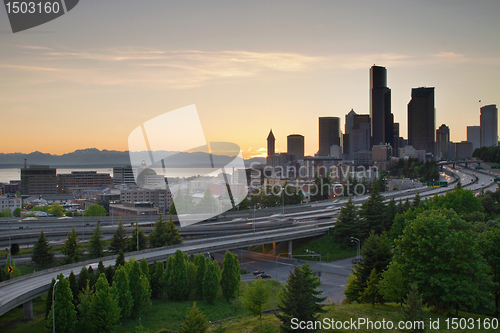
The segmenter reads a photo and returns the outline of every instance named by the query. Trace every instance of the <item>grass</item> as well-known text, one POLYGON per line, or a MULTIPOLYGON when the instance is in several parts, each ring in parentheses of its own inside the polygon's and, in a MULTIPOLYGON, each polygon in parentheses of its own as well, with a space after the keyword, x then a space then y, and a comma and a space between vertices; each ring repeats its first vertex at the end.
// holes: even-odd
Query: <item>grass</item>
MULTIPOLYGON (((161 329, 178 330, 194 300, 180 302, 176 302, 160 300, 153 300, 152 306, 141 319, 128 320, 115 331, 119 333, 134 332, 141 325, 145 332, 149 332, 154 333, 161 329)), ((0 327, 2 327, 2 333, 25 332, 29 333, 42 332, 50 332, 45 327, 44 317, 45 315, 45 301, 47 296, 45 295, 34 300, 34 320, 30 321, 22 321, 22 307, 14 309, 0 317, 0 327)), ((197 301, 197 307, 204 313, 206 318, 210 321, 215 321, 247 314, 248 312, 243 307, 240 298, 234 299, 231 303, 227 303, 220 291, 214 305, 210 305, 203 301, 197 301)), ((278 291, 281 289, 281 285, 277 282, 273 280, 265 280, 264 283, 270 295, 268 302, 265 304, 264 309, 272 309, 277 307, 276 303, 278 291)), ((240 286, 239 294, 242 295, 245 289, 248 288, 250 282, 243 282, 240 286)), ((244 316, 242 320, 249 320, 251 317, 244 316)))
POLYGON ((306 254, 305 249, 310 250, 322 255, 322 261, 334 261, 356 256, 357 251, 355 245, 351 248, 345 248, 334 241, 333 235, 329 234, 320 238, 311 238, 299 240, 293 242, 293 247, 292 251, 294 255, 302 254, 300 255, 306 254))

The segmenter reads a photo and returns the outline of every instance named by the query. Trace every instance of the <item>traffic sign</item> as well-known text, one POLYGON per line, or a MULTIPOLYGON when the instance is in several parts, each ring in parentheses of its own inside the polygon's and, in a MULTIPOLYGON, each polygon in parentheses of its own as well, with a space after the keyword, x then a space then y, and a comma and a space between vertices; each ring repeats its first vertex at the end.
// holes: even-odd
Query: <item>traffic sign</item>
POLYGON ((8 273, 12 273, 13 271, 13 266, 8 266, 8 273))

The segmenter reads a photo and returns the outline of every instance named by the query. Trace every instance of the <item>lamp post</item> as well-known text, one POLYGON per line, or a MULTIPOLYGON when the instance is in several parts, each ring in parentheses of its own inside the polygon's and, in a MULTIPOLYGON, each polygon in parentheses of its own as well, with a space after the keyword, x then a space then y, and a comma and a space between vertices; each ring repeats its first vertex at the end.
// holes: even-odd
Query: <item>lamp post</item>
POLYGON ((256 205, 254 205, 254 209, 253 222, 252 224, 253 228, 253 232, 255 235, 255 225, 256 209, 256 205))
POLYGON ((358 243, 357 256, 357 261, 359 261, 360 257, 360 240, 358 238, 354 237, 349 237, 351 238, 351 242, 357 241, 356 242, 358 243))
POLYGON ((52 306, 53 314, 52 312, 53 320, 53 333, 55 333, 55 289, 56 285, 59 281, 59 279, 57 279, 54 284, 53 288, 52 297, 52 306))
POLYGON ((282 253, 281 253, 277 255, 276 260, 276 264, 275 271, 276 275, 275 280, 278 281, 278 274, 277 267, 278 259, 281 254, 284 254, 282 253))

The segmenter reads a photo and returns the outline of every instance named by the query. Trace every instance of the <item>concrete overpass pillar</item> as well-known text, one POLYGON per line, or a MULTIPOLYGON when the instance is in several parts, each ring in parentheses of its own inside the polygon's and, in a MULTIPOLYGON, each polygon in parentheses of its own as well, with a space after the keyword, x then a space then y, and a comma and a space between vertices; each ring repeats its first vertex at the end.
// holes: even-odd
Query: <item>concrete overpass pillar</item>
POLYGON ((29 301, 23 304, 23 319, 28 320, 32 320, 33 318, 33 305, 32 301, 29 301))
POLYGON ((273 243, 272 247, 273 245, 272 254, 275 255, 276 255, 276 242, 273 242, 273 243))
POLYGON ((264 243, 263 246, 263 254, 266 254, 266 247, 264 243))
POLYGON ((290 259, 292 256, 292 240, 289 240, 288 249, 288 253, 290 259))

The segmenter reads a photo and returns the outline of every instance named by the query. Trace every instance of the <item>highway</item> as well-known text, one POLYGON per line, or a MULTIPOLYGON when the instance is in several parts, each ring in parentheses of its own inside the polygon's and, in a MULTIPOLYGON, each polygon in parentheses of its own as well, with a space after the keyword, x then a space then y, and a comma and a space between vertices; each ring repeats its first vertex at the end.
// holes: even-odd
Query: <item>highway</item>
MULTIPOLYGON (((127 253, 127 259, 133 256, 138 260, 145 258, 150 263, 156 260, 164 260, 178 249, 186 253, 204 253, 238 249, 256 245, 288 241, 303 238, 324 235, 334 224, 339 210, 347 199, 342 199, 335 202, 325 202, 303 205, 305 212, 298 211, 286 214, 282 217, 264 217, 253 220, 241 218, 230 221, 203 223, 186 227, 193 230, 208 231, 212 228, 231 229, 242 227, 240 233, 199 239, 191 239, 177 246, 146 250, 133 253, 127 253)), ((47 292, 48 287, 53 277, 62 272, 67 277, 72 270, 77 275, 83 266, 99 261, 94 260, 38 272, 0 283, 0 315, 47 292)), ((478 172, 463 168, 455 170, 445 166, 459 178, 463 187, 477 192, 482 190, 494 190, 498 185, 492 180, 496 177, 486 171, 478 172)), ((322 264, 329 269, 324 279, 325 284, 338 291, 330 296, 337 301, 344 284, 348 265, 327 264, 322 264)), ((419 195, 423 198, 451 190, 457 183, 453 183, 447 188, 419 188, 419 195)), ((412 190, 397 191, 381 194, 388 200, 393 197, 399 199, 413 198, 416 191, 412 190)), ((105 266, 114 265, 115 257, 102 258, 105 266)), ((358 206, 367 199, 368 195, 353 198, 358 206)), ((280 257, 278 262, 287 267, 286 263, 293 265, 293 260, 289 261, 280 257)), ((281 274, 284 280, 287 274, 281 274)))

